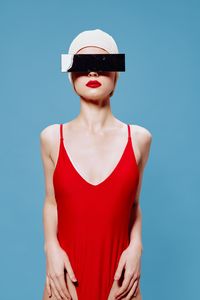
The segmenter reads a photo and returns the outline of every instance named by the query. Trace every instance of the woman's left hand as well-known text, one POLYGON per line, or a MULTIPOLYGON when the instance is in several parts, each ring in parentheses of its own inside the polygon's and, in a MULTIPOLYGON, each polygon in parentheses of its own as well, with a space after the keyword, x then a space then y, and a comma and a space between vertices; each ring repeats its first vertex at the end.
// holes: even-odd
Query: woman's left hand
POLYGON ((139 289, 139 284, 141 268, 141 255, 142 251, 140 246, 138 246, 132 242, 126 249, 122 252, 114 278, 115 280, 119 280, 122 274, 123 269, 125 269, 123 283, 115 294, 115 299, 119 300, 125 296, 129 298, 126 299, 133 299, 130 297, 136 297, 139 289))

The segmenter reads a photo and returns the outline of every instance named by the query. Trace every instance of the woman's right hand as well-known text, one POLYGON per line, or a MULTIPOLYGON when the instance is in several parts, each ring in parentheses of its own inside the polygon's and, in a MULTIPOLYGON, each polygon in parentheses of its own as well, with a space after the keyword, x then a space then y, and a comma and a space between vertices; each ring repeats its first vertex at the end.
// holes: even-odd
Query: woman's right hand
POLYGON ((49 297, 50 297, 54 296, 56 300, 68 299, 72 299, 72 298, 67 287, 65 280, 65 268, 69 276, 72 281, 77 281, 68 257, 68 256, 64 250, 60 247, 59 243, 52 243, 46 247, 45 251, 46 255, 46 286, 49 297))

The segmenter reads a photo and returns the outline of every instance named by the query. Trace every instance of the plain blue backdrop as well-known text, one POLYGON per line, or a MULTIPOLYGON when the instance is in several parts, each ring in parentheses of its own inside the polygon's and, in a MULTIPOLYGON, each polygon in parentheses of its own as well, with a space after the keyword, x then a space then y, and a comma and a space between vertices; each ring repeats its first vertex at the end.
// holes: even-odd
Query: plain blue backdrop
POLYGON ((1 261, 0 280, 1 284, 0 299, 7 300, 41 300, 45 281, 45 264, 42 216, 44 196, 44 179, 40 151, 39 134, 47 125, 69 121, 79 113, 79 98, 74 92, 65 73, 60 72, 60 54, 66 53, 73 38, 82 31, 99 28, 111 34, 117 42, 120 52, 126 54, 126 72, 121 73, 114 95, 111 100, 113 114, 124 122, 140 125, 148 129, 153 137, 149 160, 145 170, 141 195, 143 248, 141 282, 142 300, 199 299, 200 240, 199 231, 200 226, 199 181, 200 175, 199 104, 200 2, 195 0, 141 1, 71 1, 5 0, 0 3, 0 45, 1 86, 0 90, 1 108, 1 211, 0 221, 1 239, 0 255, 1 261))

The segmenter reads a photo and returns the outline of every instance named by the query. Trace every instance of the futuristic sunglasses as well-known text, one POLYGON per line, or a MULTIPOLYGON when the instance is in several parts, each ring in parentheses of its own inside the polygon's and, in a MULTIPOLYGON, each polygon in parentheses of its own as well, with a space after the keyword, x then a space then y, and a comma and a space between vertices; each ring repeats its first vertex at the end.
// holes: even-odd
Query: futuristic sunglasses
POLYGON ((125 55, 126 54, 123 53, 119 54, 61 54, 61 72, 77 72, 104 71, 120 71, 124 72, 125 70, 125 55))

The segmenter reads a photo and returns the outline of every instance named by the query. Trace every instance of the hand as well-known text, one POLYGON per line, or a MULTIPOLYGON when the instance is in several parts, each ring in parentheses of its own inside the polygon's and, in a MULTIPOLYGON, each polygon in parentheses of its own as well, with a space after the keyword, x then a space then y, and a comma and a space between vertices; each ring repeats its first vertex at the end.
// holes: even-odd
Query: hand
POLYGON ((77 281, 76 279, 69 260, 68 256, 65 251, 61 248, 59 244, 55 243, 50 244, 46 249, 46 284, 47 290, 49 297, 55 296, 55 299, 61 300, 64 299, 72 299, 72 298, 66 285, 65 280, 65 276, 64 272, 66 267, 67 272, 69 276, 72 281, 77 281))
POLYGON ((116 270, 114 279, 118 281, 121 277, 123 269, 125 268, 124 277, 122 285, 115 294, 115 299, 120 299, 124 297, 129 297, 126 299, 133 299, 130 297, 136 297, 139 289, 139 283, 141 268, 141 248, 134 244, 135 245, 131 244, 123 251, 118 264, 117 270, 116 270))

